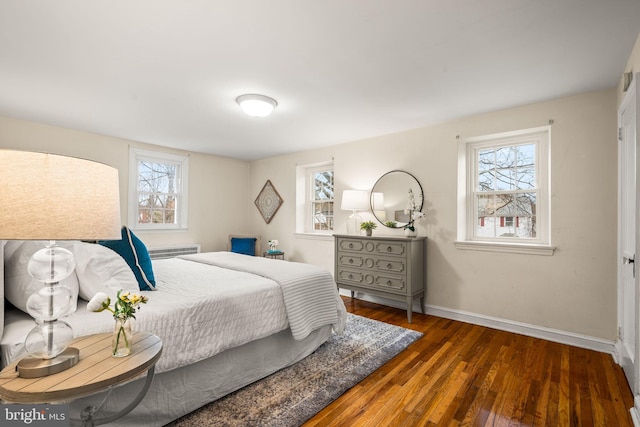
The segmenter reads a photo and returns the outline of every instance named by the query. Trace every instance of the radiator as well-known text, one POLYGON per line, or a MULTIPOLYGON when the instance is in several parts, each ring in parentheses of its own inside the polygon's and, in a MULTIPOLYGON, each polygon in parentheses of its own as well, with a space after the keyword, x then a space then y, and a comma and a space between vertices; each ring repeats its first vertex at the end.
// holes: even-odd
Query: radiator
POLYGON ((172 258, 181 255, 195 254, 200 252, 200 244, 190 244, 188 245, 171 246, 150 248, 149 247, 148 251, 150 255, 151 259, 161 259, 172 258))

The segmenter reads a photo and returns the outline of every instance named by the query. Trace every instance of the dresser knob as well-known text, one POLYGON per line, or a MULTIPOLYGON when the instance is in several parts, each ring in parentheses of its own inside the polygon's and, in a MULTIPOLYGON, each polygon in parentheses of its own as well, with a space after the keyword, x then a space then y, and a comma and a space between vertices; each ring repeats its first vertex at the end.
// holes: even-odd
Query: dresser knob
POLYGON ((349 245, 350 250, 351 249, 353 248, 353 244, 351 242, 349 245))
POLYGON ((348 263, 349 262, 351 264, 353 264, 353 259, 349 259, 348 263))
POLYGON ((387 252, 391 252, 392 250, 392 249, 389 245, 387 248, 387 252))
POLYGON ((349 279, 353 279, 353 275, 351 273, 349 276, 349 279))
POLYGON ((392 266, 389 262, 389 264, 387 264, 387 268, 390 269, 392 268, 392 266))
POLYGON ((392 283, 389 279, 387 282, 388 287, 389 285, 390 287, 392 283))

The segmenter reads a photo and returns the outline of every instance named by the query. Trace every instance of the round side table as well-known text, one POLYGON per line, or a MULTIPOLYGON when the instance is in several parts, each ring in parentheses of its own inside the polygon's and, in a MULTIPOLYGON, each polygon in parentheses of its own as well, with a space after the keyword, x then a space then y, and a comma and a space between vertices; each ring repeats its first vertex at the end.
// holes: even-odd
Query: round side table
POLYGON ((82 420, 71 420, 73 425, 96 425, 109 423, 125 415, 135 408, 145 396, 154 376, 155 366, 162 353, 162 341, 155 335, 144 332, 135 332, 132 355, 115 359, 111 354, 112 333, 97 334, 76 338, 70 345, 80 350, 80 360, 76 365, 64 371, 44 377, 36 378, 21 378, 17 376, 16 367, 18 361, 13 362, 0 372, 0 398, 9 403, 28 404, 48 403, 73 400, 85 396, 110 389, 146 373, 145 383, 138 396, 128 405, 116 414, 102 418, 93 418, 99 408, 91 406, 82 410, 82 420))

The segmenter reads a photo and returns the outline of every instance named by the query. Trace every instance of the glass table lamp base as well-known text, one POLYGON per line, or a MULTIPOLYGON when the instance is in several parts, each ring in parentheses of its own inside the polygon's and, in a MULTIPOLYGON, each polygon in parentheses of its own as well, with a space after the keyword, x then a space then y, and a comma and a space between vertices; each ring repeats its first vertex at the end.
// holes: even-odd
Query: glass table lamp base
POLYGON ((347 218, 347 234, 353 235, 357 235, 361 234, 360 225, 362 221, 362 218, 355 212, 347 218))
POLYGON ((30 357, 25 357, 18 363, 16 368, 20 377, 25 378, 38 378, 54 374, 65 370, 75 365, 79 360, 79 350, 73 347, 69 347, 53 359, 45 359, 30 357))

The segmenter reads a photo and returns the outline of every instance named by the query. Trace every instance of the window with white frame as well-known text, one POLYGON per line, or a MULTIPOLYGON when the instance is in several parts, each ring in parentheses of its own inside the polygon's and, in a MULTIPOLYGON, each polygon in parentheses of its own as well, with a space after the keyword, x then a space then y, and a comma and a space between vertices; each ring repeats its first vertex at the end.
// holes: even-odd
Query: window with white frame
POLYGON ((130 151, 129 170, 129 207, 128 211, 129 227, 133 229, 187 229, 187 221, 188 156, 184 156, 140 149, 131 147, 130 151))
POLYGON ((464 139, 459 143, 458 228, 457 246, 463 249, 478 249, 535 252, 550 255, 554 249, 550 247, 549 158, 550 127, 537 128, 464 139))
POLYGON ((328 234, 334 229, 334 177, 333 162, 325 162, 311 165, 298 166, 297 171, 297 220, 296 231, 300 233, 307 233, 328 234))

